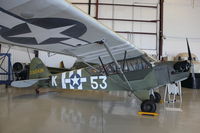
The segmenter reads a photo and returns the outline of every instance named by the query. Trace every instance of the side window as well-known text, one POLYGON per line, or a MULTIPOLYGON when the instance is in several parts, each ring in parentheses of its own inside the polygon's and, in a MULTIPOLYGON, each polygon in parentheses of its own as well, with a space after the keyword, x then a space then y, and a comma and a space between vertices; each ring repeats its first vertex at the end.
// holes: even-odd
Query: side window
MULTIPOLYGON (((118 61, 119 64, 121 68, 124 72, 135 71, 149 68, 150 66, 146 63, 150 60, 146 61, 141 57, 137 57, 139 58, 127 59, 124 63, 124 60, 118 61)), ((115 63, 111 62, 113 63, 105 64, 104 67, 102 65, 98 65, 94 67, 98 70, 100 70, 100 73, 105 73, 105 68, 106 70, 106 72, 109 74, 114 74, 118 73, 118 71, 116 67, 115 63)), ((90 68, 89 70, 89 74, 90 72, 93 76, 95 74, 93 73, 98 74, 96 73, 94 72, 96 71, 90 68)))
POLYGON ((127 63, 126 63, 129 69, 129 71, 133 71, 140 70, 144 69, 149 68, 148 64, 143 60, 140 58, 135 58, 137 59, 128 60, 127 63))

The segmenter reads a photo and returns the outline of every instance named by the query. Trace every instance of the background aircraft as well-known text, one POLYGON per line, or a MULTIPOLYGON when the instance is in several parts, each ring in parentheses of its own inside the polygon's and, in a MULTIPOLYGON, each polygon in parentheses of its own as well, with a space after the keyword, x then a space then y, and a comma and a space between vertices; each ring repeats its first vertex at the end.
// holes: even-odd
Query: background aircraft
POLYGON ((32 60, 30 67, 30 80, 26 81, 17 81, 12 83, 13 86, 20 87, 27 87, 36 83, 40 86, 47 85, 52 88, 74 89, 111 90, 124 90, 129 91, 142 100, 141 109, 146 112, 156 112, 156 106, 155 102, 159 102, 160 96, 158 93, 154 93, 153 89, 164 85, 168 83, 172 83, 176 81, 185 79, 189 73, 190 64, 186 61, 180 62, 170 62, 160 63, 153 60, 143 52, 138 49, 132 44, 104 26, 94 19, 73 6, 65 0, 41 0, 19 1, 8 0, 6 1, 0 1, 0 16, 0 42, 7 44, 24 47, 53 52, 68 55, 75 57, 80 61, 88 65, 90 67, 55 75, 51 75, 41 61, 36 58, 32 60))
POLYGON ((189 43, 188 39, 186 39, 187 44, 189 52, 188 50, 188 53, 182 53, 178 54, 175 58, 175 60, 179 61, 188 60, 190 62, 191 66, 190 73, 189 77, 185 80, 181 82, 182 86, 187 88, 200 89, 200 63, 196 55, 192 54, 191 54, 190 50, 189 43))

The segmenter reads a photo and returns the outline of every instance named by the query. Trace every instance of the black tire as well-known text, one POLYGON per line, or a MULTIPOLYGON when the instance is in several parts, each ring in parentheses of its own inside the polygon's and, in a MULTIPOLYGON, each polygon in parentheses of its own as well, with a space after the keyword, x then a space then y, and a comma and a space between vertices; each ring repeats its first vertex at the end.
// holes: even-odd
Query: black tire
POLYGON ((156 112, 156 105, 154 101, 148 100, 146 100, 142 102, 141 107, 141 111, 144 112, 148 112, 152 113, 156 112))
POLYGON ((161 95, 157 92, 154 92, 154 97, 155 95, 154 102, 156 103, 160 103, 161 99, 161 95))

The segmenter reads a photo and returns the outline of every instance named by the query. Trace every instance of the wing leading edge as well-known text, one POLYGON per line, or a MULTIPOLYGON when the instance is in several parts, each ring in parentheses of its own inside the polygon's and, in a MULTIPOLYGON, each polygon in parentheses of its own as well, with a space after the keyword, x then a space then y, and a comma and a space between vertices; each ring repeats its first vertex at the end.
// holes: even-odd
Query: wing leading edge
POLYGON ((94 19, 73 6, 68 2, 64 0, 28 0, 18 1, 8 0, 6 2, 1 0, 0 5, 0 42, 14 45, 19 46, 31 48, 58 53, 62 54, 69 55, 80 58, 87 62, 94 63, 101 63, 97 60, 100 56, 105 64, 113 61, 109 56, 109 55, 104 46, 95 44, 98 41, 105 40, 111 51, 117 60, 123 59, 124 53, 127 50, 127 58, 131 58, 143 55, 143 53, 134 46, 124 39, 119 36, 115 33, 104 26, 94 19))

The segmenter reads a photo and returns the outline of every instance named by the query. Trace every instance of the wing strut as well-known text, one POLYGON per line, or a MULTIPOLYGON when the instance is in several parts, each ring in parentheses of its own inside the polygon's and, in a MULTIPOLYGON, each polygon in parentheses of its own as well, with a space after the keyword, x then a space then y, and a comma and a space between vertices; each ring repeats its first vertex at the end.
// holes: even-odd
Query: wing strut
POLYGON ((126 61, 127 51, 125 51, 124 55, 123 66, 123 70, 124 72, 126 61))
POLYGON ((102 44, 103 44, 107 51, 110 56, 114 62, 117 68, 117 72, 118 70, 122 75, 124 79, 128 85, 131 91, 133 91, 133 89, 130 84, 125 75, 121 68, 121 67, 111 52, 111 51, 105 41, 106 40, 102 40, 95 43, 102 44))
POLYGON ((99 59, 104 70, 107 77, 109 75, 106 69, 100 56, 99 55, 99 59))

